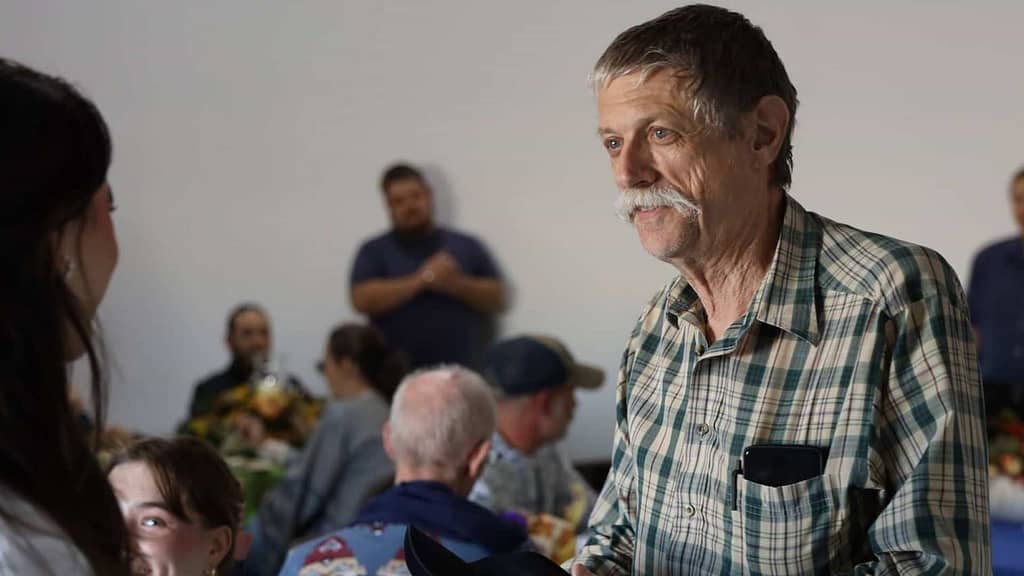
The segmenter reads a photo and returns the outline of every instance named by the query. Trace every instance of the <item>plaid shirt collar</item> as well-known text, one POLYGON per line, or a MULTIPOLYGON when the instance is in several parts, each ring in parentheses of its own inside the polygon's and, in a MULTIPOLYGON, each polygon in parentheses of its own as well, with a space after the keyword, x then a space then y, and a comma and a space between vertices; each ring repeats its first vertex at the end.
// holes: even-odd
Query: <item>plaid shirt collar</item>
MULTIPOLYGON (((800 204, 787 195, 785 199, 785 211, 780 236, 770 268, 754 296, 746 314, 739 321, 738 331, 731 330, 714 346, 724 353, 732 349, 754 319, 792 334, 814 345, 820 340, 818 303, 815 291, 815 277, 818 263, 817 256, 820 243, 820 230, 800 204)), ((704 328, 703 309, 696 292, 681 276, 669 289, 665 314, 667 322, 678 329, 680 319, 700 329, 704 328)))

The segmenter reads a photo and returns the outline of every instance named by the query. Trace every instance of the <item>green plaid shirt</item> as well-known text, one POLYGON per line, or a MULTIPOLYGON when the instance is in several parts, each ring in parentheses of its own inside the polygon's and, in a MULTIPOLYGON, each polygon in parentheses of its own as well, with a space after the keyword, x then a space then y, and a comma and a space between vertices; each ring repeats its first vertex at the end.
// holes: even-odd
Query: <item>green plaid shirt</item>
POLYGON ((680 277, 670 283, 644 308, 623 356, 617 387, 617 424, 611 473, 592 514, 589 541, 577 559, 597 574, 978 574, 990 574, 987 456, 981 383, 965 297, 954 272, 939 255, 927 249, 848 227, 808 212, 789 197, 775 257, 747 312, 708 347, 703 330, 705 315, 694 290, 680 277), (823 475, 779 488, 760 485, 733 475, 744 447, 765 443, 812 445, 830 450, 823 475))

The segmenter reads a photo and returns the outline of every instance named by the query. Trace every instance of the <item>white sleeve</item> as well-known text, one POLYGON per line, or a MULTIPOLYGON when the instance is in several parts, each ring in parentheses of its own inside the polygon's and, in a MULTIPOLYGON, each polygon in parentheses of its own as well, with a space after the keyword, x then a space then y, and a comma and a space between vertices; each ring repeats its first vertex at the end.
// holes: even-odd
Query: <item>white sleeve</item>
POLYGON ((30 505, 14 497, 7 500, 4 512, 8 514, 14 513, 14 520, 0 516, 0 574, 67 575, 91 575, 92 571, 87 561, 78 549, 53 521, 30 505))

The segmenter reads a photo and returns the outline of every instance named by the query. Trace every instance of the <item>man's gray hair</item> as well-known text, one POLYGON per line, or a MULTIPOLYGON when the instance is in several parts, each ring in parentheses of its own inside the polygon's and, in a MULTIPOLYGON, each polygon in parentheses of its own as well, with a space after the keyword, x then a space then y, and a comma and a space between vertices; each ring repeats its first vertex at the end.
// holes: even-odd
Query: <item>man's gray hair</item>
POLYGON ((619 77, 637 73, 640 84, 658 71, 667 70, 673 74, 699 128, 733 137, 738 135, 740 116, 751 110, 765 95, 776 95, 784 101, 790 113, 790 122, 773 169, 771 184, 785 190, 791 182, 792 162, 791 140, 798 100, 796 91, 781 60, 762 30, 740 14, 718 7, 697 4, 675 9, 647 22, 633 27, 620 34, 600 57, 591 76, 591 87, 595 94, 619 77))
POLYGON ((443 365, 438 367, 418 370, 407 376, 398 387, 392 402, 390 414, 390 443, 396 459, 414 466, 446 469, 462 465, 472 449, 482 441, 490 438, 495 429, 495 402, 492 390, 477 373, 457 365, 443 365))

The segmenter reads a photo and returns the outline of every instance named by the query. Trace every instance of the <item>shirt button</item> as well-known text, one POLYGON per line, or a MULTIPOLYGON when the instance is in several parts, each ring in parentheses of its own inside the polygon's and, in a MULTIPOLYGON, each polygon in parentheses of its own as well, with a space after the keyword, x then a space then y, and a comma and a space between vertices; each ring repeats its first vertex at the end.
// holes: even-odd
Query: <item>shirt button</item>
POLYGON ((696 509, 693 505, 689 504, 688 503, 685 507, 685 514, 689 517, 693 517, 696 513, 696 509))
POLYGON ((700 423, 697 428, 698 434, 702 437, 707 436, 710 431, 710 426, 705 423, 700 423))

